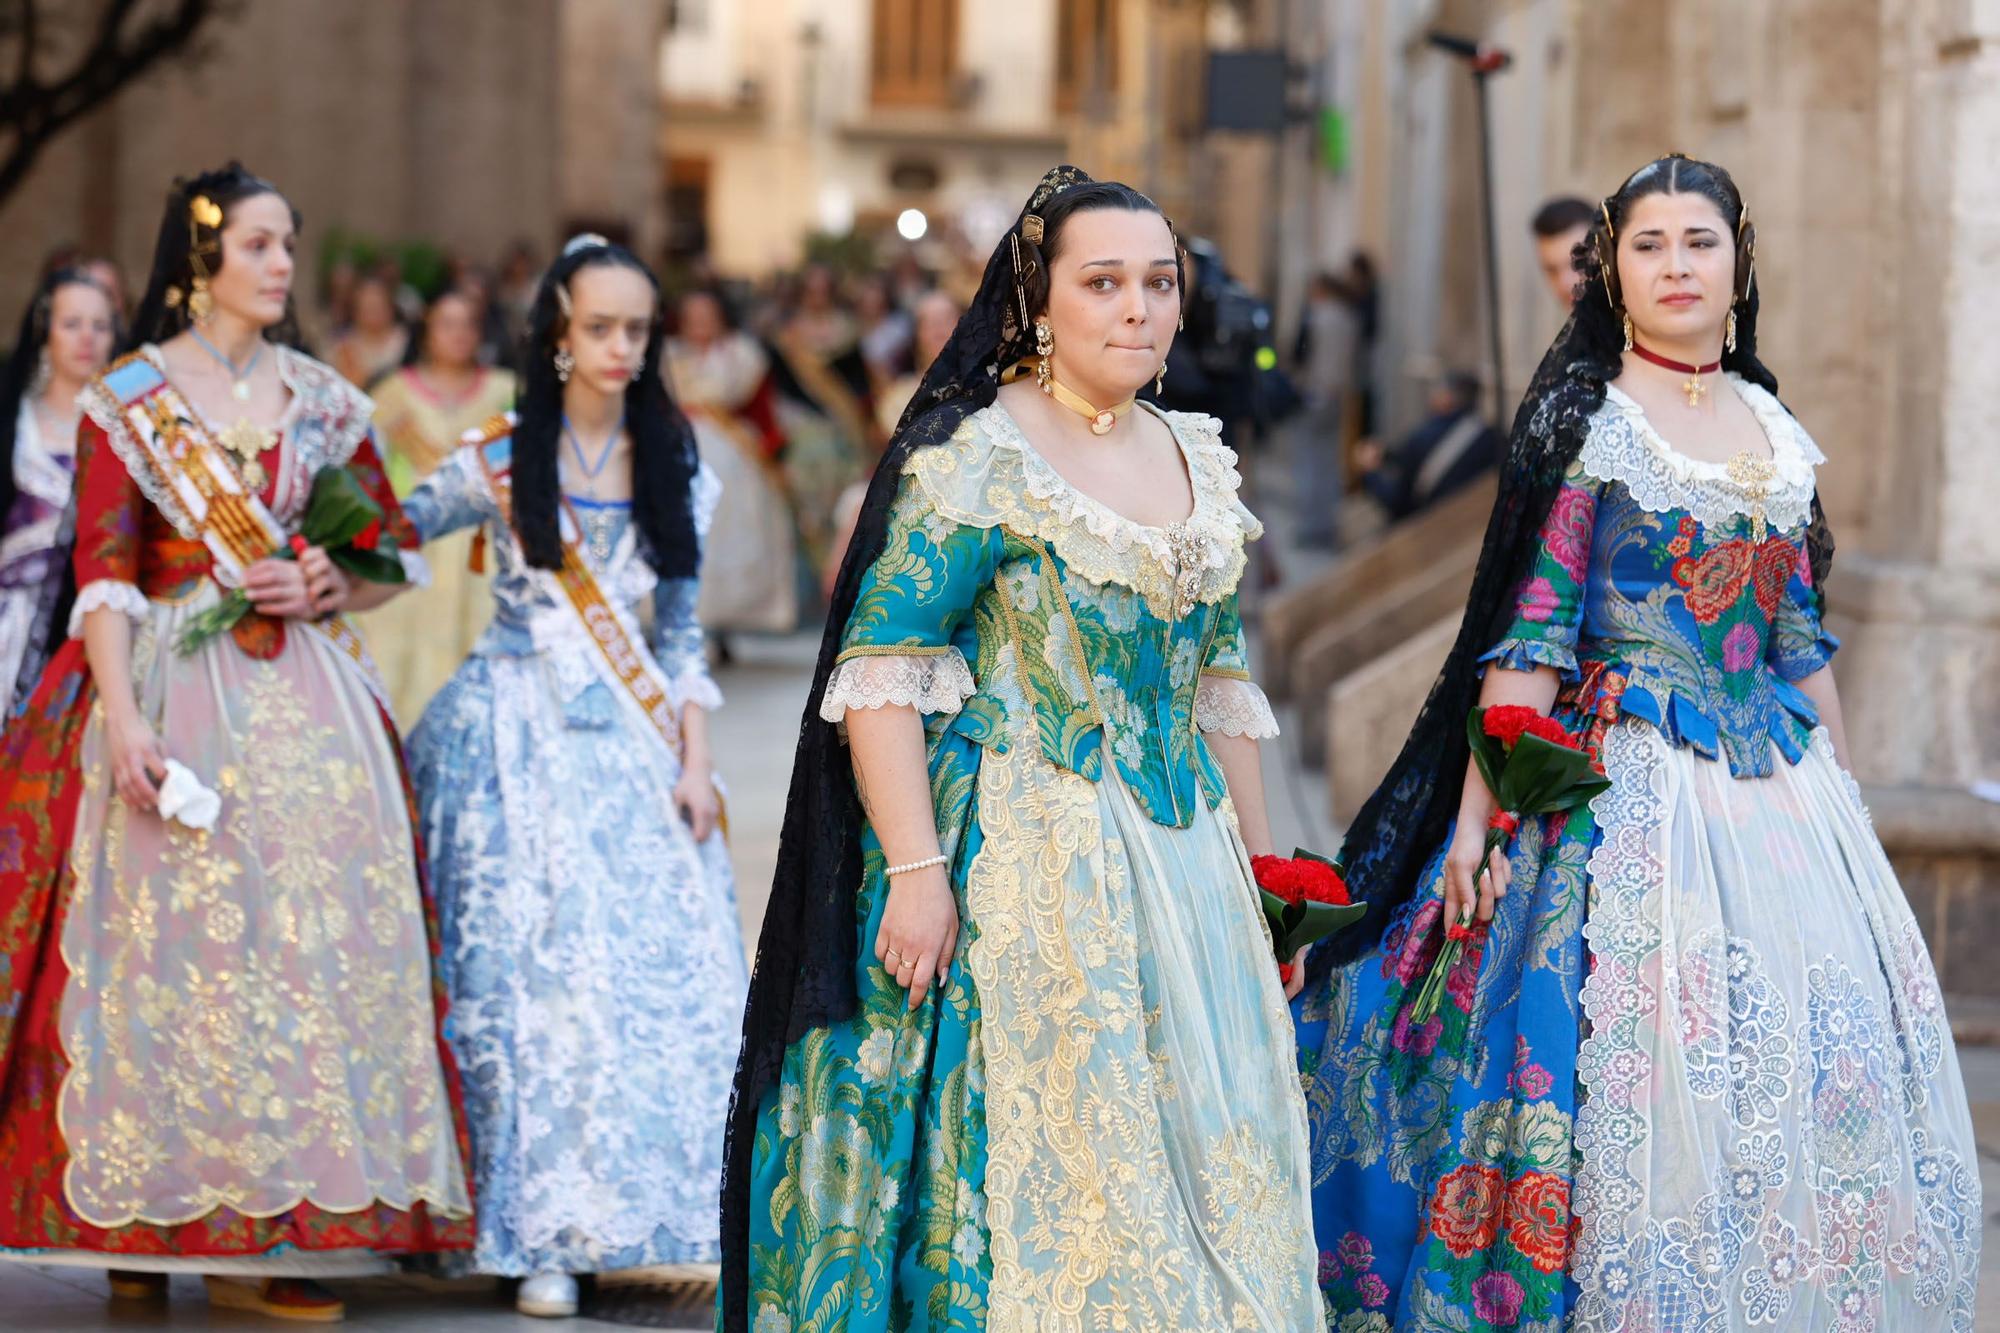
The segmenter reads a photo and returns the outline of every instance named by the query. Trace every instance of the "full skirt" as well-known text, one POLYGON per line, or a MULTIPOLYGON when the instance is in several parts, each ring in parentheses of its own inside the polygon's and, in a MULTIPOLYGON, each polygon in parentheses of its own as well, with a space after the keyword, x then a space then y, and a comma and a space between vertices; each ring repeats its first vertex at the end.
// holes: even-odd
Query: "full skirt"
POLYGON ((1670 745, 1648 723, 1627 720, 1609 732, 1603 754, 1612 789, 1563 821, 1525 820, 1511 850, 1514 884, 1483 948, 1453 974, 1439 1018, 1413 1025, 1407 1008, 1437 949, 1439 867, 1378 954, 1357 962, 1299 1000, 1302 1056, 1313 1114, 1316 1223, 1324 1284, 1333 1309, 1357 1328, 1568 1330, 1965 1330, 1971 1327, 1980 1238, 1980 1194, 1968 1106, 1929 954, 1854 787, 1819 731, 1801 762, 1762 778, 1734 778, 1725 764, 1670 745))
POLYGON ((585 1272, 717 1260, 721 1143, 748 982, 727 849, 720 832, 697 844, 671 798, 679 764, 634 707, 594 680, 565 700, 549 657, 472 657, 438 696, 410 741, 411 758, 440 907, 444 968, 453 1007, 450 1036, 463 1069, 474 1144, 479 1237, 471 1262, 479 1271, 516 1276, 547 1271, 585 1272))
POLYGON ((129 808, 112 790, 108 736, 77 642, 59 654, 5 739, 10 781, 0 815, 0 1077, 0 1245, 44 1261, 95 1261, 131 1268, 193 1266, 208 1271, 354 1271, 381 1267, 377 1254, 463 1247, 471 1237, 454 1073, 440 1043, 428 924, 397 742, 361 670, 322 634, 293 623, 269 658, 252 658, 226 636, 185 657, 170 646, 188 616, 214 602, 210 583, 187 604, 155 603, 134 636, 133 673, 139 705, 167 751, 221 796, 214 828, 201 833, 129 808))
POLYGON ((753 1157, 748 1307, 755 1329, 946 1330, 1242 1329, 1278 1333, 1322 1328, 1309 1233, 1304 1116, 1274 959, 1232 816, 1200 807, 1189 829, 1164 828, 1145 815, 1108 762, 1099 783, 1052 768, 1028 746, 986 752, 947 732, 933 757, 933 788, 964 927, 959 958, 935 998, 913 1011, 871 950, 887 897, 880 846, 866 839, 858 1014, 795 1042, 760 1113, 753 1157))

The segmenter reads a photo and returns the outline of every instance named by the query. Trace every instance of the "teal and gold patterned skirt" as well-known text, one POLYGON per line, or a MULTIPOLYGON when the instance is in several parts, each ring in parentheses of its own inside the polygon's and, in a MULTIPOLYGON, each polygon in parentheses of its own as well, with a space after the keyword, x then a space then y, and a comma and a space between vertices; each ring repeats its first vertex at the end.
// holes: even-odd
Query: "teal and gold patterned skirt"
POLYGON ((1238 1329, 1287 1333, 1323 1327, 1309 1214, 1306 1128, 1288 1017, 1233 814, 1202 808, 1186 830, 1149 820, 1108 763, 1101 783, 1053 768, 1028 746, 987 752, 950 733, 933 745, 933 796, 964 924, 959 957, 941 991, 914 1012, 871 951, 888 895, 879 846, 867 838, 857 1016, 797 1041, 761 1109, 754 1156, 749 1305, 756 1333, 804 1333, 1073 1328, 1238 1329))

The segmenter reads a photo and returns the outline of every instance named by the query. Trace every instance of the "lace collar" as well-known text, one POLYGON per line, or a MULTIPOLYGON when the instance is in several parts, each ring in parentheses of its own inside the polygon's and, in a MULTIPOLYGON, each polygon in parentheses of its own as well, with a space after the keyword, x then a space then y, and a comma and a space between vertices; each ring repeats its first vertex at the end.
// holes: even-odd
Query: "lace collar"
MULTIPOLYGON (((1615 384, 1606 385, 1606 401, 1593 418, 1578 462, 1584 472, 1597 481, 1622 483, 1640 505, 1651 513, 1685 510, 1706 526, 1753 514, 1758 502, 1747 487, 1730 477, 1728 464, 1693 458, 1675 449, 1658 431, 1640 404, 1615 384)), ((1780 531, 1790 531, 1808 521, 1815 484, 1815 468, 1826 460, 1808 434, 1772 394, 1732 373, 1723 378, 1756 417, 1769 445, 1775 476, 1762 499, 1768 521, 1780 531)))
POLYGON ((905 471, 918 479, 937 511, 956 522, 979 527, 1005 526, 1049 545, 1071 571, 1093 583, 1124 585, 1144 598, 1153 615, 1174 620, 1196 603, 1217 603, 1234 591, 1245 565, 1245 543, 1261 535, 1262 525, 1237 498, 1241 481, 1234 452, 1220 442, 1218 422, 1204 415, 1154 411, 1169 428, 1185 463, 1194 502, 1188 518, 1167 527, 1140 524, 1074 487, 1036 451, 1012 415, 997 402, 966 418, 948 445, 913 453, 905 471))
MULTIPOLYGON (((369 432, 373 409, 371 400, 323 362, 279 344, 274 349, 279 375, 293 396, 277 427, 286 446, 270 509, 280 525, 291 526, 303 510, 313 478, 322 467, 346 464, 369 432)), ((183 507, 171 484, 155 474, 145 449, 132 436, 121 407, 99 376, 78 397, 87 415, 103 432, 143 496, 154 505, 184 539, 198 540, 201 532, 183 507)), ((158 344, 147 343, 136 352, 172 382, 158 344)), ((213 432, 214 426, 203 418, 201 423, 213 432)), ((190 401, 189 410, 200 414, 190 401)))

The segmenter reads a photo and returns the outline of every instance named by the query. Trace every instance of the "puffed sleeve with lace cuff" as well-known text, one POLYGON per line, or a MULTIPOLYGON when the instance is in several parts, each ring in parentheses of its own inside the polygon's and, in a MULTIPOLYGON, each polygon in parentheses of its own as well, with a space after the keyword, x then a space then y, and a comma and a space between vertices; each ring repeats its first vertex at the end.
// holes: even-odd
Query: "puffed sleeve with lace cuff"
POLYGON ((996 576, 1000 530, 962 524, 939 514, 916 477, 904 476, 891 510, 883 552, 865 573, 843 636, 841 653, 818 707, 821 718, 840 723, 849 711, 905 705, 927 715, 954 714, 977 689, 967 658, 973 647, 970 612, 978 595, 996 576))
POLYGON ((1278 737, 1280 729, 1267 696, 1250 678, 1245 640, 1237 595, 1232 593, 1222 606, 1221 617, 1200 672, 1194 704, 1196 728, 1203 733, 1260 739, 1278 737))
POLYGON ((100 426, 86 415, 79 427, 75 492, 77 511, 73 564, 78 591, 68 626, 69 637, 81 638, 86 615, 100 609, 118 610, 137 620, 148 615, 149 602, 138 585, 141 526, 146 502, 100 426))
POLYGON ((1539 534, 1537 552, 1529 574, 1516 589, 1513 622, 1502 637, 1479 661, 1522 673, 1549 666, 1572 678, 1578 670, 1576 651, 1582 622, 1585 589, 1600 485, 1574 467, 1557 495, 1539 534))

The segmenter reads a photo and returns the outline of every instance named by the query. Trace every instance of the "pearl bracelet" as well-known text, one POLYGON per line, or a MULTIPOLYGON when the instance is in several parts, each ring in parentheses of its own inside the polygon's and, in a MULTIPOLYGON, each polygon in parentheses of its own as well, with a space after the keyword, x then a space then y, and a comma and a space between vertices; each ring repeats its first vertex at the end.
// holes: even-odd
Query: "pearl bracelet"
POLYGON ((892 878, 902 874, 945 864, 948 859, 945 855, 939 854, 928 858, 888 868, 884 873, 886 878, 892 878))

